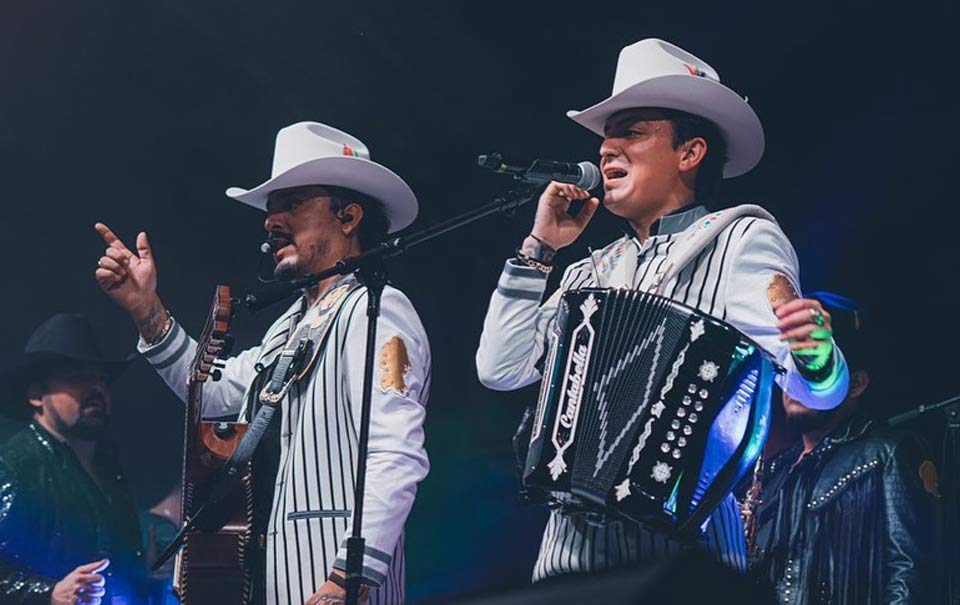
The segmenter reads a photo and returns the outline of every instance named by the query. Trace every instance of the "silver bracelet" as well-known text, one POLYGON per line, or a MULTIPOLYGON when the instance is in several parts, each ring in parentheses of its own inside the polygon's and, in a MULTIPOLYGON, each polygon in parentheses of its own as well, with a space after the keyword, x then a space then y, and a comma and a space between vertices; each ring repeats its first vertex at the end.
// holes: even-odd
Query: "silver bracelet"
POLYGON ((156 339, 152 341, 148 341, 144 339, 145 344, 149 346, 154 346, 159 343, 163 341, 172 329, 173 325, 173 321, 172 314, 167 310, 167 316, 166 321, 162 330, 160 334, 156 339))

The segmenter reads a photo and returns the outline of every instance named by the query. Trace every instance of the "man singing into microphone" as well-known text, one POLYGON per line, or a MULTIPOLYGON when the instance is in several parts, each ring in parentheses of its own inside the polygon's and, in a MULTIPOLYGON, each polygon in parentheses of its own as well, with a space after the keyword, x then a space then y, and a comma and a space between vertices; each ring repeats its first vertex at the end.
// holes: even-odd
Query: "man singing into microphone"
MULTIPOLYGON (((765 141, 760 121, 746 101, 721 83, 716 72, 705 62, 672 44, 649 38, 621 50, 612 95, 589 109, 567 113, 573 120, 604 138, 600 148, 605 207, 630 225, 631 233, 565 269, 559 290, 541 304, 555 253, 578 238, 599 206, 599 200, 573 184, 550 183, 540 198, 532 230, 504 268, 490 303, 476 358, 480 382, 495 390, 514 390, 541 379, 540 361, 545 349, 545 336, 554 320, 562 292, 583 287, 627 288, 659 293, 732 324, 767 350, 787 372, 776 380, 793 399, 815 409, 830 409, 843 401, 849 379, 845 363, 831 336, 830 318, 817 301, 800 298, 798 263, 793 248, 771 215, 756 206, 740 206, 711 213, 702 205, 723 179, 746 173, 759 162, 765 141), (688 255, 694 232, 713 231, 712 239, 697 253, 688 255), (567 214, 572 200, 587 199, 577 216, 567 214)), ((685 548, 675 535, 611 515, 598 519, 566 504, 557 504, 551 511, 533 574, 534 581, 562 574, 593 571, 655 559, 685 548)), ((743 570, 746 558, 742 532, 732 495, 711 516, 702 541, 730 565, 743 570)))
MULTIPOLYGON (((345 540, 351 529, 367 328, 365 287, 352 276, 331 278, 308 290, 281 315, 258 345, 227 360, 220 381, 204 383, 205 416, 222 417, 262 403, 278 402, 280 409, 280 461, 265 540, 266 578, 259 597, 269 605, 344 603, 345 540), (278 361, 306 337, 312 344, 306 356, 294 361, 298 370, 288 375, 278 361)), ((319 123, 303 122, 283 128, 277 135, 272 178, 254 189, 228 188, 227 196, 265 211, 279 280, 288 280, 320 272, 340 260, 376 245, 388 234, 408 226, 418 214, 418 202, 408 185, 389 169, 371 161, 365 144, 348 134, 319 123)), ((366 542, 362 576, 372 604, 404 603, 403 525, 414 500, 417 484, 428 472, 423 429, 430 374, 430 349, 424 329, 409 299, 397 289, 386 286, 378 325, 362 530, 366 542)), ((145 232, 137 237, 137 253, 131 252, 103 223, 96 226, 108 247, 96 270, 97 281, 108 295, 132 316, 140 332, 139 350, 180 398, 186 400, 186 378, 197 344, 171 316, 157 294, 156 265, 145 232)))

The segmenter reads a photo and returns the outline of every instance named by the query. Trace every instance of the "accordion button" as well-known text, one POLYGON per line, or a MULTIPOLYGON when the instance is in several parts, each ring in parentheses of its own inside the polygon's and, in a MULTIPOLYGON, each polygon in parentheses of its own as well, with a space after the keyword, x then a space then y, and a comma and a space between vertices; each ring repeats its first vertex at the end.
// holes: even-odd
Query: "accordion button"
POLYGON ((672 441, 676 439, 676 434, 672 431, 668 431, 666 435, 666 437, 668 441, 672 441))
POLYGON ((678 460, 681 456, 681 451, 678 449, 673 449, 672 453, 672 457, 678 460))
POLYGON ((665 453, 666 453, 670 451, 671 447, 668 443, 664 442, 661 446, 661 451, 665 453))
POLYGON ((677 416, 681 418, 682 418, 686 416, 686 410, 682 407, 677 409, 677 416))
POLYGON ((684 437, 680 437, 677 441, 677 443, 678 447, 683 448, 687 443, 686 439, 684 437))
POLYGON ((680 421, 675 419, 671 422, 671 427, 676 430, 676 429, 680 429, 681 425, 680 421))
POLYGON ((690 383, 688 387, 688 392, 691 394, 696 393, 697 389, 696 385, 694 383, 690 383))
POLYGON ((697 414, 693 413, 689 415, 689 420, 691 424, 695 424, 696 423, 698 419, 697 414))
POLYGON ((699 397, 704 400, 708 398, 709 394, 709 392, 705 389, 701 389, 699 392, 699 397))
POLYGON ((702 402, 698 402, 694 405, 694 409, 699 412, 703 410, 703 406, 702 402))
POLYGON ((689 425, 685 425, 683 428, 683 433, 688 436, 691 435, 692 431, 692 427, 689 425))
POLYGON ((684 396, 682 400, 683 405, 687 406, 691 405, 692 401, 691 397, 689 396, 684 396))

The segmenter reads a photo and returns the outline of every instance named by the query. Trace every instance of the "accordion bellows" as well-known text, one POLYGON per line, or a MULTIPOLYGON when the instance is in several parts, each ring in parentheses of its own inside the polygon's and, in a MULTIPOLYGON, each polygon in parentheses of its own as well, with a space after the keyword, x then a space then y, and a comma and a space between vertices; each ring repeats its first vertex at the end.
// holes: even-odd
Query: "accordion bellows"
POLYGON ((546 352, 541 390, 523 479, 526 487, 567 494, 563 499, 594 510, 615 511, 638 521, 696 530, 757 460, 769 427, 770 392, 774 370, 769 355, 729 324, 669 299, 635 290, 581 289, 564 293, 546 352))

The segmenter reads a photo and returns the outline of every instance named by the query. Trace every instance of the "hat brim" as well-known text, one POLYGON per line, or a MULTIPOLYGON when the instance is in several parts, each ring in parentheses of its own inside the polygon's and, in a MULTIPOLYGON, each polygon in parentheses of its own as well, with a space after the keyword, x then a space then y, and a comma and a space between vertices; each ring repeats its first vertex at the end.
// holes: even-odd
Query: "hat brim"
POLYGON ((114 379, 124 372, 139 355, 135 352, 130 353, 126 358, 118 360, 92 359, 74 357, 58 353, 41 351, 37 352, 23 353, 4 366, 0 373, 0 397, 4 397, 0 404, 0 413, 20 417, 28 416, 27 411, 15 407, 21 400, 27 386, 27 381, 35 370, 44 366, 64 362, 73 362, 88 363, 101 368, 107 373, 110 380, 114 379))
POLYGON ((731 178, 748 172, 758 163, 763 154, 765 142, 763 128, 757 115, 746 101, 726 86, 707 78, 684 75, 665 75, 640 82, 582 111, 571 110, 566 113, 569 118, 597 134, 603 136, 605 123, 613 114, 626 109, 652 107, 679 110, 708 119, 718 127, 727 144, 728 159, 723 171, 724 178, 731 178))
POLYGON ((418 213, 418 203, 415 195, 407 183, 395 173, 384 166, 363 158, 344 156, 318 158, 295 166, 252 189, 232 187, 225 191, 227 196, 254 207, 265 211, 269 194, 277 190, 308 185, 345 187, 371 196, 381 202, 389 225, 388 232, 393 233, 411 225, 418 213))

